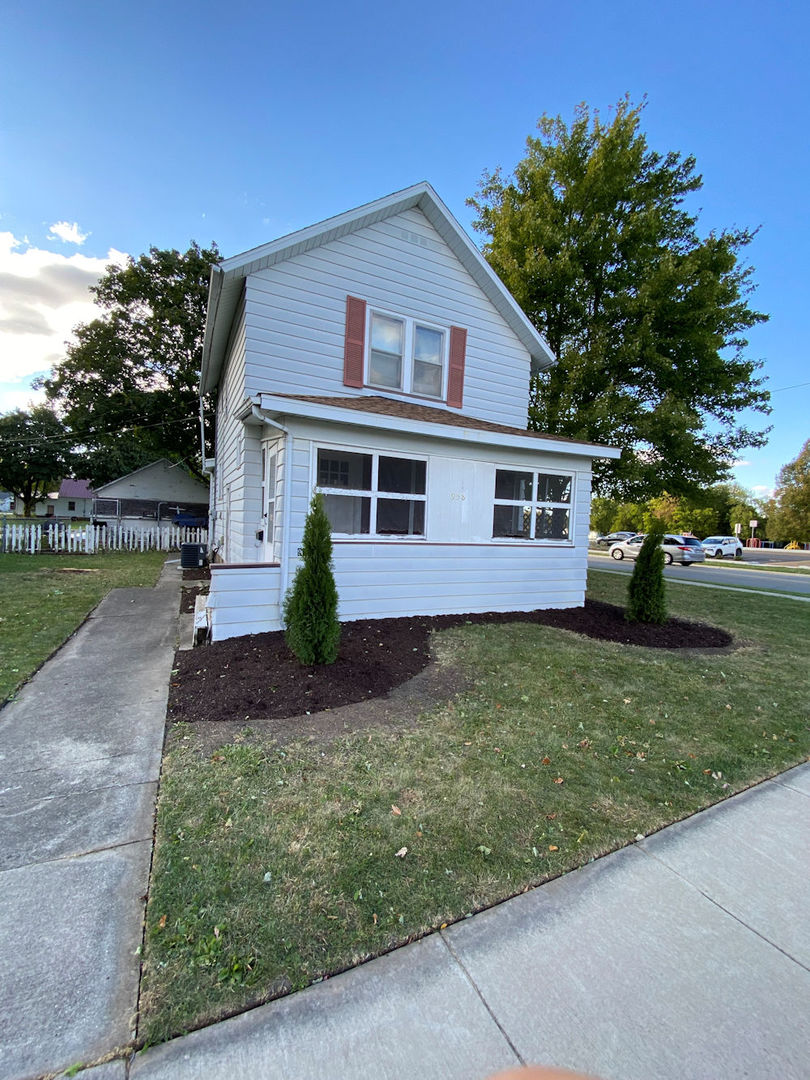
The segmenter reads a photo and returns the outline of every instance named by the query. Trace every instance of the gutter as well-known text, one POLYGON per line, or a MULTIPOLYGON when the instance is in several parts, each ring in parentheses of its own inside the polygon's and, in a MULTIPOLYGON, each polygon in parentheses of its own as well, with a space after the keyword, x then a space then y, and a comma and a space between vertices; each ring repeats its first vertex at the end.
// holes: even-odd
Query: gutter
POLYGON ((213 344, 213 328, 217 320, 224 282, 224 272, 218 264, 211 267, 206 325, 204 338, 200 380, 200 391, 201 397, 213 388, 207 385, 213 344))

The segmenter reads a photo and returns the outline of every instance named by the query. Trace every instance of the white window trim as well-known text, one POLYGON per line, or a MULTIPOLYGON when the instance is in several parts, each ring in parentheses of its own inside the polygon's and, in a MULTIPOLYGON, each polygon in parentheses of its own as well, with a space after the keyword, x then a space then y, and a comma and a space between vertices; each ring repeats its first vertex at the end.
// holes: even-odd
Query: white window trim
POLYGON ((532 529, 536 522, 536 510, 541 509, 564 509, 569 511, 569 535, 567 539, 492 536, 491 543, 504 544, 545 546, 560 547, 573 547, 575 542, 574 533, 576 498, 576 472, 534 466, 496 465, 493 474, 492 490, 495 490, 497 471, 524 473, 532 473, 532 499, 516 500, 493 498, 493 508, 498 505, 512 507, 519 506, 531 508, 532 529), (571 485, 570 501, 564 502, 537 499, 538 474, 543 475, 561 476, 570 479, 571 485))
POLYGON ((377 498, 407 501, 422 501, 425 506, 424 534, 398 533, 379 533, 372 531, 368 533, 332 533, 333 539, 369 542, 402 541, 425 542, 428 534, 428 506, 427 495, 429 479, 429 467, 427 455, 400 452, 318 442, 312 444, 311 465, 311 490, 317 493, 370 498, 369 525, 376 524, 377 498), (372 457, 371 490, 326 487, 318 485, 318 454, 321 450, 337 454, 348 453, 372 457), (378 491, 379 460, 381 456, 422 462, 426 464, 425 494, 415 494, 378 491))
POLYGON ((449 371, 449 328, 431 322, 425 319, 412 317, 367 304, 364 359, 364 379, 365 385, 391 393, 396 393, 431 401, 446 402, 447 398, 449 371), (372 317, 375 315, 398 321, 403 325, 402 385, 398 388, 372 382, 370 377, 371 369, 371 335, 372 317), (440 396, 434 396, 412 390, 413 381, 415 330, 416 326, 442 333, 442 387, 440 396))

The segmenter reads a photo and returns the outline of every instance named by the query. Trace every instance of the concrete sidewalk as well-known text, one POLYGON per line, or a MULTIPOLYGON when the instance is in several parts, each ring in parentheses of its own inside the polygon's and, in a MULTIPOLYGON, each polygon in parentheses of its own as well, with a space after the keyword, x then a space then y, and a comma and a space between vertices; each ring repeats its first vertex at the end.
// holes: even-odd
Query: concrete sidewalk
POLYGON ((810 765, 803 765, 663 832, 440 933, 297 994, 138 1055, 128 1071, 131 1080, 244 1080, 262 1076, 293 1080, 475 1080, 524 1061, 578 1069, 609 1080, 771 1080, 806 1080, 810 1073, 810 828, 810 765))
POLYGON ((151 855, 155 798, 161 760, 167 693, 176 639, 181 574, 178 560, 166 563, 156 589, 116 589, 103 600, 83 626, 0 713, 0 1079, 8 1080, 32 1077, 103 1057, 131 1040, 137 1002, 143 917, 151 855))

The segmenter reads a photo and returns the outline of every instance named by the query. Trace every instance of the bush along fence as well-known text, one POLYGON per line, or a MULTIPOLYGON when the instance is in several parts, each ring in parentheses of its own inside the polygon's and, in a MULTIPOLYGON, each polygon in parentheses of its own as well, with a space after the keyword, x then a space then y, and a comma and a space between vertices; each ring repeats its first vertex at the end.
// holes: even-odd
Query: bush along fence
POLYGON ((35 554, 45 552, 90 553, 105 550, 179 550, 183 543, 207 544, 208 529, 171 525, 167 526, 128 524, 88 524, 72 528, 68 523, 25 523, 21 524, 3 524, 0 533, 0 551, 35 554))

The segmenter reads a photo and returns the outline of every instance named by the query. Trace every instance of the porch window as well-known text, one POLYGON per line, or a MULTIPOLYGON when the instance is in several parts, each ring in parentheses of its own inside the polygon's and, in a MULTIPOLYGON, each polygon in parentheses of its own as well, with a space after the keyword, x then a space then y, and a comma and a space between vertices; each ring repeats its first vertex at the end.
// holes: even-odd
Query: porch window
POLYGON ((493 520, 493 539, 536 540, 554 542, 568 542, 571 538, 571 508, 574 477, 570 474, 506 470, 496 469, 493 520))
POLYGON ((359 453, 319 448, 317 459, 317 490, 324 494, 325 507, 333 533, 340 536, 398 537, 403 536, 424 536, 425 528, 426 464, 424 460, 397 457, 376 453, 359 453))

